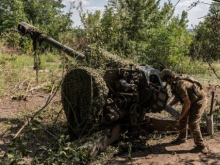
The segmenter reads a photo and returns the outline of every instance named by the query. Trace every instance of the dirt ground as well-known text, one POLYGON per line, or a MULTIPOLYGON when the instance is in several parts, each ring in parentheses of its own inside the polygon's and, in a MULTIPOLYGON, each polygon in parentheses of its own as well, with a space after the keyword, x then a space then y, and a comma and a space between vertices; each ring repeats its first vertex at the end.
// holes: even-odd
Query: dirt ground
MULTIPOLYGON (((206 155, 201 153, 190 153, 190 150, 193 149, 194 145, 193 139, 190 136, 186 143, 179 145, 171 145, 171 141, 176 137, 176 135, 168 136, 163 136, 162 138, 156 139, 148 138, 144 140, 143 139, 136 143, 143 144, 148 144, 143 151, 141 146, 140 149, 137 148, 131 152, 131 159, 128 159, 128 152, 124 152, 116 155, 112 159, 108 161, 108 164, 125 165, 123 164, 148 165, 169 165, 186 164, 190 165, 211 164, 220 164, 220 132, 215 132, 215 134, 211 136, 207 136, 204 132, 203 134, 204 140, 205 138, 205 143, 209 149, 210 152, 206 155)), ((45 94, 34 93, 29 95, 27 101, 21 100, 19 101, 11 99, 11 96, 3 97, 0 98, 0 160, 4 154, 7 150, 7 148, 9 141, 12 137, 12 135, 8 128, 14 127, 17 131, 23 123, 18 124, 17 118, 25 113, 30 113, 36 111, 40 107, 45 104, 48 96, 45 94)), ((220 89, 217 88, 215 94, 216 101, 220 95, 220 89)), ((206 87, 206 90, 208 94, 208 99, 210 100, 211 88, 206 87)), ((54 100, 60 101, 59 96, 54 100)), ((208 103, 210 106, 210 102, 208 103)))
MULTIPOLYGON (((145 150, 144 151, 138 150, 135 151, 131 153, 131 160, 128 159, 128 157, 127 153, 125 153, 118 155, 110 161, 109 160, 109 164, 120 165, 131 165, 129 164, 136 165, 190 165, 208 165, 206 164, 219 165, 220 163, 220 133, 218 132, 211 136, 204 136, 205 142, 205 143, 209 149, 209 153, 206 155, 202 153, 191 153, 190 150, 194 148, 194 143, 192 138, 190 137, 187 142, 179 145, 174 145, 170 143, 174 138, 172 137, 166 137, 162 139, 158 140, 150 140, 153 144, 145 150)), ((147 143, 150 141, 148 140, 145 142, 147 143)))
POLYGON ((20 119, 22 114, 23 115, 26 114, 30 111, 34 111, 41 105, 43 105, 46 100, 46 96, 40 95, 36 94, 38 95, 29 96, 27 101, 22 100, 18 101, 16 100, 12 100, 10 96, 2 97, 0 99, 0 158, 3 156, 7 149, 8 143, 9 145, 9 140, 13 137, 13 133, 11 131, 14 127, 17 131, 22 124, 23 124, 18 118, 20 119))

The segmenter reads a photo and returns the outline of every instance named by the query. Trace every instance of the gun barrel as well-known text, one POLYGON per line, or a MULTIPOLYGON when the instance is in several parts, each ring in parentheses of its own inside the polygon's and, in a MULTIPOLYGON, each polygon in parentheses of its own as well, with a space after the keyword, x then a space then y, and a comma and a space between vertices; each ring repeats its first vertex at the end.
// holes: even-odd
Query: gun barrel
POLYGON ((41 36, 43 37, 44 42, 45 42, 53 47, 57 48, 57 49, 62 51, 69 55, 70 56, 77 59, 81 59, 79 60, 86 58, 84 57, 86 56, 81 53, 72 49, 69 47, 65 45, 64 45, 50 37, 45 36, 47 35, 42 34, 41 36))
POLYGON ((53 47, 57 48, 57 49, 62 51, 69 55, 70 56, 76 59, 80 59, 81 60, 85 58, 85 55, 68 47, 69 46, 64 45, 61 43, 57 41, 52 38, 47 36, 41 32, 37 30, 37 28, 24 22, 22 22, 18 24, 18 31, 23 35, 30 34, 32 38, 35 37, 39 37, 40 40, 45 42, 53 47))
POLYGON ((39 33, 41 32, 37 31, 37 28, 25 22, 22 22, 18 24, 18 30, 21 34, 26 35, 24 34, 29 34, 31 32, 39 32, 39 33))

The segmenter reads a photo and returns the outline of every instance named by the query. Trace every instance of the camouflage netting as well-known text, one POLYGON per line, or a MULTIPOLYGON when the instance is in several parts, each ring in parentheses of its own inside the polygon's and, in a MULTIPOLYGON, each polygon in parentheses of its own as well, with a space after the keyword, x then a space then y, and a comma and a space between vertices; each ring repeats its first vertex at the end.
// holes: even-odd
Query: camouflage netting
POLYGON ((62 86, 62 101, 63 105, 67 118, 69 124, 70 132, 75 137, 81 137, 81 135, 88 134, 94 132, 97 127, 98 123, 98 116, 102 111, 103 106, 105 101, 108 90, 105 83, 103 79, 104 74, 107 68, 108 69, 129 68, 130 62, 99 48, 89 47, 85 48, 84 53, 87 59, 71 67, 72 69, 65 77, 62 86))
POLYGON ((87 65, 92 67, 95 68, 104 69, 102 70, 109 69, 127 68, 128 68, 130 63, 129 61, 118 56, 110 53, 104 50, 99 48, 87 47, 84 53, 86 57, 87 65))
POLYGON ((89 134, 95 131, 95 128, 97 128, 98 120, 98 115, 102 112, 102 108, 105 102, 106 97, 108 90, 104 81, 102 77, 98 72, 98 71, 91 68, 81 67, 82 68, 77 68, 70 71, 65 77, 62 86, 62 101, 64 110, 66 114, 70 132, 75 138, 78 138, 85 134, 89 134))

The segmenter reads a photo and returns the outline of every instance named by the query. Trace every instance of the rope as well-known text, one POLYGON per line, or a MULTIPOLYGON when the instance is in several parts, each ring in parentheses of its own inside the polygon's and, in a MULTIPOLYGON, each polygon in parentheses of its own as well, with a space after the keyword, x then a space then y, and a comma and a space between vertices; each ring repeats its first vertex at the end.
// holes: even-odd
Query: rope
MULTIPOLYGON (((37 51, 37 42, 39 39, 40 33, 33 33, 32 37, 33 43, 34 57, 34 66, 33 68, 36 72, 36 80, 38 84, 38 75, 40 67, 41 62, 40 59, 39 53, 37 51)), ((41 42, 39 42, 39 45, 41 45, 41 42)))

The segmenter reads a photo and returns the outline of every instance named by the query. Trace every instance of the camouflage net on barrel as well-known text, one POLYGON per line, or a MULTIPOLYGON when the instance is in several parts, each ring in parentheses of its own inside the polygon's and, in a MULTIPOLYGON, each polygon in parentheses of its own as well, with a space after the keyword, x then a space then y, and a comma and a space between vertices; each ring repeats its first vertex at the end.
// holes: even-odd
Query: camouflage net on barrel
POLYGON ((108 90, 104 81, 102 77, 97 70, 90 68, 84 67, 80 67, 82 68, 77 68, 72 70, 66 75, 62 84, 62 101, 65 113, 67 117, 68 124, 70 132, 75 138, 79 138, 83 135, 93 133, 97 127, 99 114, 101 114, 103 105, 104 105, 108 90))
POLYGON ((92 67, 95 68, 104 69, 102 70, 109 69, 127 68, 128 68, 130 63, 129 61, 118 56, 110 53, 100 48, 88 47, 87 47, 84 52, 86 57, 87 65, 92 67))

